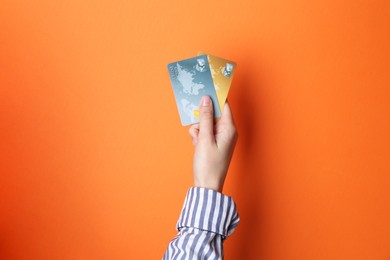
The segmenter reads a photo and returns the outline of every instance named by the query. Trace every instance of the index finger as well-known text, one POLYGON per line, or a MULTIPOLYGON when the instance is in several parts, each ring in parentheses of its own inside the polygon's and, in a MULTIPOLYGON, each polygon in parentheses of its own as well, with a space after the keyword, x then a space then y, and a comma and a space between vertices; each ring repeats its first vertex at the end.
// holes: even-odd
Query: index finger
POLYGON ((224 105, 224 108, 221 117, 220 121, 222 121, 222 122, 234 125, 234 121, 232 113, 228 101, 226 101, 224 105))

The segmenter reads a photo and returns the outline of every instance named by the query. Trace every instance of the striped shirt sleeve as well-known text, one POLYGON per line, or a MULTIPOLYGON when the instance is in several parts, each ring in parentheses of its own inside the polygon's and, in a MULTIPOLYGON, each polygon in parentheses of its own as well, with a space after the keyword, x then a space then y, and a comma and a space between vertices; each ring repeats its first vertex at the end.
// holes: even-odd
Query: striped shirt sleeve
POLYGON ((179 232, 177 236, 170 242, 162 260, 175 259, 223 259, 223 241, 233 233, 239 222, 239 218, 235 204, 231 197, 222 194, 213 190, 199 187, 191 187, 188 192, 178 221, 176 227, 179 232))

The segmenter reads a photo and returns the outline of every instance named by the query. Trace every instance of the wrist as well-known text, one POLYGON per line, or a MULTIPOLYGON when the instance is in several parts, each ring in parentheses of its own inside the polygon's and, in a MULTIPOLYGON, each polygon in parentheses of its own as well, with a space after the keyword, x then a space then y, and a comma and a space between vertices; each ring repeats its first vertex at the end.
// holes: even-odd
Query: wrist
POLYGON ((224 183, 221 181, 216 180, 212 181, 210 180, 204 181, 198 180, 195 176, 194 182, 194 186, 197 187, 210 189, 218 192, 222 193, 224 183))

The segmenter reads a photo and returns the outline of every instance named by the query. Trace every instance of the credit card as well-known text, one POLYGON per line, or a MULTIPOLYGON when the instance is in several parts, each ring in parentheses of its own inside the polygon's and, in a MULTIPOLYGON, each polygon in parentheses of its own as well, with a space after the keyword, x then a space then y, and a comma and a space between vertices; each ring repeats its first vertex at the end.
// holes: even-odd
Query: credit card
POLYGON ((176 101, 177 106, 180 116, 182 125, 185 126, 190 124, 199 123, 199 104, 202 96, 208 96, 212 99, 214 108, 214 117, 216 118, 220 117, 221 112, 218 104, 218 100, 210 70, 208 59, 206 55, 201 55, 199 56, 180 61, 175 62, 168 64, 168 70, 176 101))
POLYGON ((205 54, 201 52, 197 55, 207 55, 214 85, 216 92, 221 113, 227 98, 234 74, 235 69, 236 67, 236 63, 222 58, 210 55, 205 54))

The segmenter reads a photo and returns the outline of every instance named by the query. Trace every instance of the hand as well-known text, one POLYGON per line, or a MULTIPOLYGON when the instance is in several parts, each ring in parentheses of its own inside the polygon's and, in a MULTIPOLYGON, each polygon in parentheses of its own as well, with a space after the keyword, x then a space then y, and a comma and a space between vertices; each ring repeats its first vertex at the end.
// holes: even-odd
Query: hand
POLYGON ((209 96, 204 96, 200 102, 199 109, 200 123, 192 125, 189 130, 195 150, 193 163, 194 179, 194 186, 212 189, 221 193, 222 191, 225 179, 238 136, 229 105, 226 101, 222 115, 219 121, 214 126, 214 114, 212 101, 209 96))

